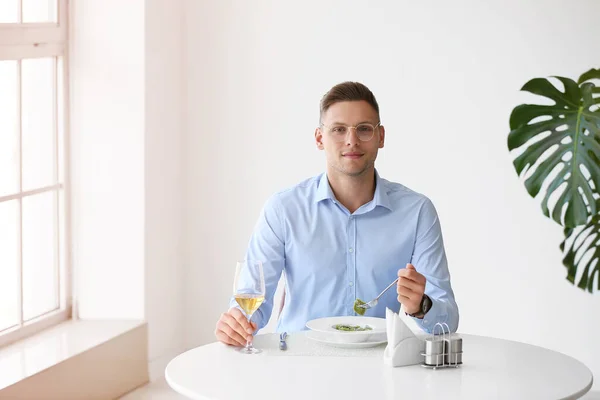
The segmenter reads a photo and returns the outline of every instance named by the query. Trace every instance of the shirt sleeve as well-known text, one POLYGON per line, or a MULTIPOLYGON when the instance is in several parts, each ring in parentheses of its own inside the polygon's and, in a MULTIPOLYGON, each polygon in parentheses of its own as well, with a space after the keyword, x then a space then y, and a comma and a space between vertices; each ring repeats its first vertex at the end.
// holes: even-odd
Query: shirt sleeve
MULTIPOLYGON (((432 300, 432 307, 422 319, 414 318, 417 324, 428 333, 432 333, 437 322, 448 324, 450 331, 455 333, 458 328, 459 318, 459 312, 451 285, 447 260, 444 248, 441 227, 436 210, 431 201, 427 198, 420 210, 418 221, 415 244, 412 259, 412 263, 417 271, 426 277, 427 282, 425 292, 432 300)), ((435 333, 442 333, 439 327, 435 329, 435 333)))
MULTIPOLYGON (((260 331, 268 322, 272 313, 273 305, 273 298, 285 264, 285 255, 284 226, 282 216, 282 210, 279 197, 276 195, 269 199, 263 208, 253 231, 246 253, 246 260, 258 260, 262 261, 263 265, 265 284, 265 300, 252 317, 252 321, 256 323, 260 331)), ((230 307, 239 307, 233 296, 230 300, 230 307)))

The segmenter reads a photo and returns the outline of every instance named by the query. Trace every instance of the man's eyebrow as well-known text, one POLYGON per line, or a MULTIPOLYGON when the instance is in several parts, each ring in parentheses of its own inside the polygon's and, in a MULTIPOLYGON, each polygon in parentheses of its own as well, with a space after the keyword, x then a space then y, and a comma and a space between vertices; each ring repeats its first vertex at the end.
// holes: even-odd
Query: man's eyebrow
MULTIPOLYGON (((363 123, 373 124, 373 122, 369 120, 365 120, 356 124, 356 125, 365 124, 363 123)), ((339 122, 335 121, 336 122, 333 122, 329 125, 349 125, 343 122, 339 122)))

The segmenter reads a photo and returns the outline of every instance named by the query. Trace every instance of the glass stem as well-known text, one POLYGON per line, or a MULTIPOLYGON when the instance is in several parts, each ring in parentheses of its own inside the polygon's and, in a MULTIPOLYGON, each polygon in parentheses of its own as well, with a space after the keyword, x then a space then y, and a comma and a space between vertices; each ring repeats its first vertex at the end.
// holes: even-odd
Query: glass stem
MULTIPOLYGON (((252 345, 252 340, 247 340, 246 347, 247 350, 251 349, 252 345)), ((249 324, 251 323, 250 319, 251 321, 251 316, 248 316, 248 322, 249 324)))

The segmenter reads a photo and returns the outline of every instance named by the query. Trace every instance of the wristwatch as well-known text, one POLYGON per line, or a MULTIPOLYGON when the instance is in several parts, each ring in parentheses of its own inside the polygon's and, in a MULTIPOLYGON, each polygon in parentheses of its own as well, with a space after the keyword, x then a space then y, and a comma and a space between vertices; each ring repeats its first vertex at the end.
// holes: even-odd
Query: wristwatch
POLYGON ((431 308, 432 306, 432 301, 428 295, 424 294, 421 301, 419 311, 413 314, 408 314, 412 317, 421 318, 423 318, 431 308))

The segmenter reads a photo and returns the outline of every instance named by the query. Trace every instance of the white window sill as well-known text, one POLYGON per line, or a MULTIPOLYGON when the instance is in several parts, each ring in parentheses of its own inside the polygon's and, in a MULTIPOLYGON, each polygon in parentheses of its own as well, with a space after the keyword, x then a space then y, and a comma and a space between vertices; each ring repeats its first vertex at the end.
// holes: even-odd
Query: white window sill
POLYGON ((0 349, 0 390, 12 385, 108 341, 144 324, 144 321, 120 320, 80 320, 65 322, 22 340, 16 342, 0 349))

